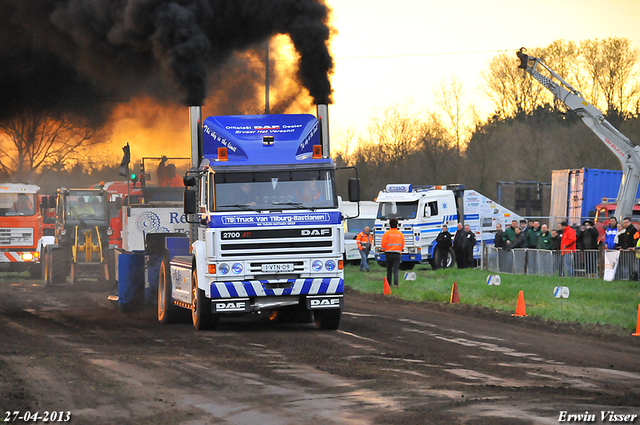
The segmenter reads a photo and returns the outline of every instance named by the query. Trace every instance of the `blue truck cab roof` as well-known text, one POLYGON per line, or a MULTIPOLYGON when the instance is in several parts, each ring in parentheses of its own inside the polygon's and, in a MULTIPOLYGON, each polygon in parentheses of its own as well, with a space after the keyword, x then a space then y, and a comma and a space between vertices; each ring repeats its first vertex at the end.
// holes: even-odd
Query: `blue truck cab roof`
POLYGON ((270 165, 333 164, 331 158, 312 158, 314 145, 321 145, 320 128, 319 121, 315 116, 308 114, 275 114, 271 115, 250 115, 218 116, 208 117, 203 124, 203 158, 208 159, 210 166, 216 168, 221 167, 270 165), (224 156, 226 149, 226 160, 224 156))

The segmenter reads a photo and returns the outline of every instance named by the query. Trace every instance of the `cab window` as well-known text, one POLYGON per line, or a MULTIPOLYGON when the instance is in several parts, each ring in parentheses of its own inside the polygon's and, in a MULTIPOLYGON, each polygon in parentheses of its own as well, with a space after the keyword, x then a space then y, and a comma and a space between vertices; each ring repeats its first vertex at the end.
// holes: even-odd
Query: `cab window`
POLYGON ((438 205, 437 201, 431 201, 433 202, 428 202, 425 206, 424 212, 424 216, 428 218, 428 217, 437 216, 438 214, 438 205))
POLYGON ((601 222, 603 223, 607 221, 607 212, 606 208, 596 208, 596 210, 594 220, 597 224, 597 222, 601 222))

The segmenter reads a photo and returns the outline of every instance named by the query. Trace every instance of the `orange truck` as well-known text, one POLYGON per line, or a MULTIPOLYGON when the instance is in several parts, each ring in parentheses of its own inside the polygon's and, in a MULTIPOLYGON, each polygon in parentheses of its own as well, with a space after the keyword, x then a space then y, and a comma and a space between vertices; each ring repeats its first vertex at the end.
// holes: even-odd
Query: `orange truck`
POLYGON ((134 182, 120 181, 106 182, 101 182, 88 187, 94 189, 104 188, 109 194, 109 199, 112 203, 110 207, 115 210, 110 211, 110 218, 109 243, 112 248, 122 248, 122 233, 123 225, 121 207, 117 206, 127 202, 129 195, 132 199, 132 203, 139 203, 142 195, 142 190, 140 184, 136 185, 134 182), (126 202, 115 203, 118 198, 126 202))
POLYGON ((40 278, 42 272, 40 258, 42 246, 53 242, 53 236, 43 236, 43 216, 40 205, 39 187, 35 185, 16 183, 0 183, 0 266, 3 271, 29 271, 32 278, 40 278))
MULTIPOLYGON (((617 205, 614 199, 614 202, 603 200, 604 202, 595 207, 595 213, 593 218, 590 218, 594 221, 595 227, 599 233, 599 241, 604 242, 606 229, 609 224, 609 217, 615 217, 615 212, 617 205)), ((640 204, 634 204, 632 213, 629 217, 632 223, 636 228, 640 227, 640 204)))

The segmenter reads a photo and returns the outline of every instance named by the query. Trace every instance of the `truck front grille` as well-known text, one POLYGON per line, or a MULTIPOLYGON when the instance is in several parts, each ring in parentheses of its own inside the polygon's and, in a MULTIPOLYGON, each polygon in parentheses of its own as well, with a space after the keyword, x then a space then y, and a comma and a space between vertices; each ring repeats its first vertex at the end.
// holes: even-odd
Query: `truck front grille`
MULTIPOLYGON (((324 254, 331 254, 334 250, 333 228, 303 228, 301 229, 280 229, 258 230, 234 232, 230 231, 223 231, 221 235, 220 255, 222 258, 237 257, 301 256, 299 255, 310 256, 324 254)), ((265 262, 269 261, 265 258, 265 262)))
POLYGON ((33 228, 0 228, 0 246, 5 247, 28 246, 33 246, 33 228))

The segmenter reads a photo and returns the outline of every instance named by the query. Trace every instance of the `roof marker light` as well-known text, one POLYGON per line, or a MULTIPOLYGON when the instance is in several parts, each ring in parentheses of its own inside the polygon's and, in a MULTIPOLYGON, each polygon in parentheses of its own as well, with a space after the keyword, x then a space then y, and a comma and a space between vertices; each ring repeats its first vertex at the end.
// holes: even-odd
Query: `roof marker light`
POLYGON ((227 147, 218 147, 218 160, 221 161, 228 161, 228 158, 227 147))

